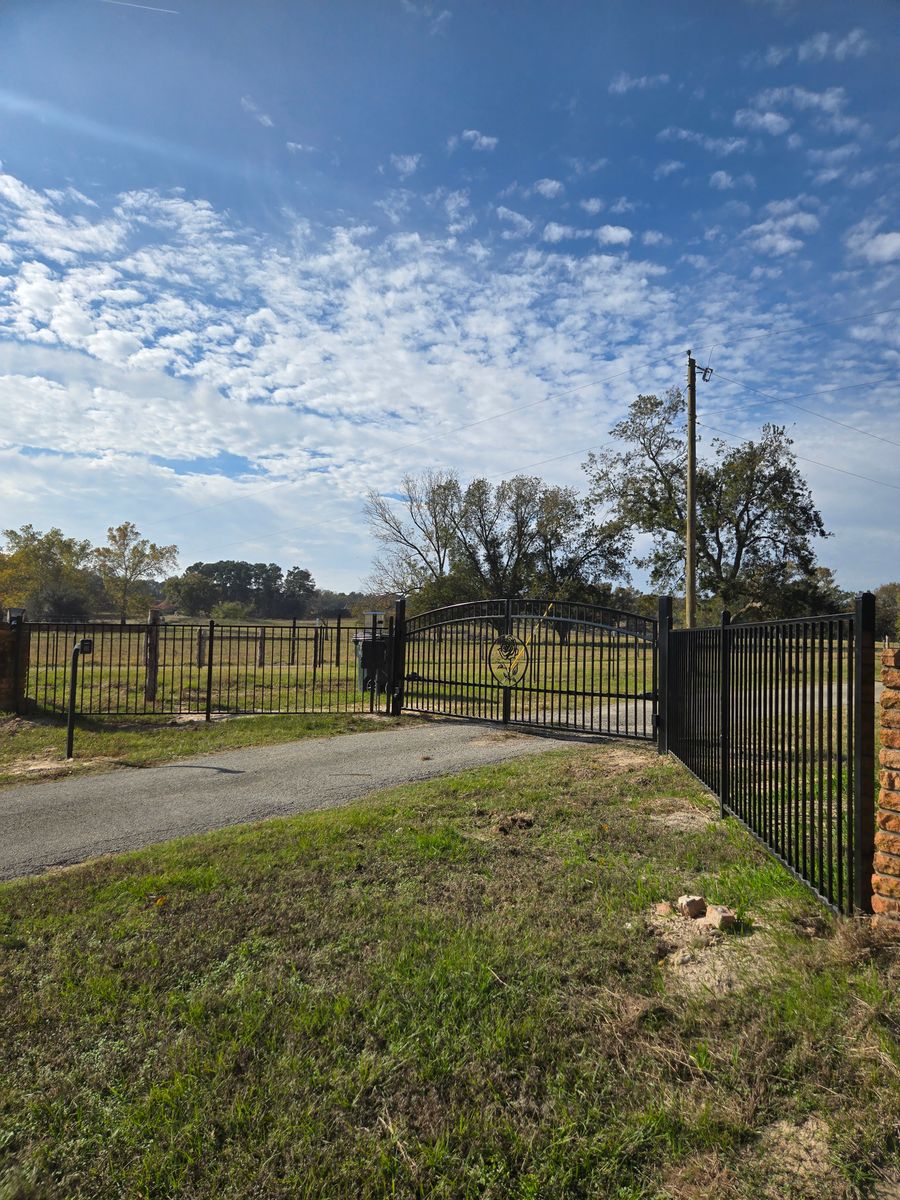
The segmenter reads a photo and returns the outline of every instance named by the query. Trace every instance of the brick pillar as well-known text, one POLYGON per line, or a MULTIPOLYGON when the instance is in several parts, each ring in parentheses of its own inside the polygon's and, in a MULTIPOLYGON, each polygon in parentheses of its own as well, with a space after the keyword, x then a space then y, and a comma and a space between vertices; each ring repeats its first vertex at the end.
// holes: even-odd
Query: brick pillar
POLYGON ((880 787, 876 823, 872 906, 877 926, 900 939, 900 650, 884 650, 881 657, 883 662, 881 707, 880 787))
POLYGON ((27 630, 20 631, 5 624, 0 624, 0 711, 19 712, 22 707, 28 670, 29 646, 30 637, 27 630), (18 671, 15 658, 17 644, 19 649, 18 671))

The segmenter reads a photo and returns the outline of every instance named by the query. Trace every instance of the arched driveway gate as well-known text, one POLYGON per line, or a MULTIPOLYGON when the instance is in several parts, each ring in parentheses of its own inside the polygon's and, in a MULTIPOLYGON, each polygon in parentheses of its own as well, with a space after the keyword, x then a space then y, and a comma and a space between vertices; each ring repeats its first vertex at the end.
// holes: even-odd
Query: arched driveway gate
POLYGON ((403 708, 407 710, 651 740, 656 736, 657 619, 588 604, 532 599, 499 599, 450 605, 405 620, 403 708))

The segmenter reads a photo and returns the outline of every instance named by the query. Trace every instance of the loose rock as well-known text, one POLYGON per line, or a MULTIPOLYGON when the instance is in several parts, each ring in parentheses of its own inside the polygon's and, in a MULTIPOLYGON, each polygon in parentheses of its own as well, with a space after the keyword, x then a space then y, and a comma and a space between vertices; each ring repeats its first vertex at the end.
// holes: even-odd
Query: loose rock
POLYGON ((704 916, 707 910, 707 905, 704 897, 696 895, 682 895, 677 902, 677 909, 683 915, 692 919, 697 919, 704 916))
POLYGON ((672 915, 674 911, 673 906, 667 902, 661 902, 654 905, 654 911, 656 915, 664 917, 672 915))
POLYGON ((735 913, 726 906, 720 905, 708 905, 703 920, 705 923, 719 930, 726 930, 734 927, 737 919, 735 913))

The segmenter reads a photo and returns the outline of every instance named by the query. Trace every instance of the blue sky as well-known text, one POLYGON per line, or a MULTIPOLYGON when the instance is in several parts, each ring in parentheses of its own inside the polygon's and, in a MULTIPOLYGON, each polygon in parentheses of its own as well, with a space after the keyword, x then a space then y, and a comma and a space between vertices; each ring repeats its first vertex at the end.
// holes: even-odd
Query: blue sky
POLYGON ((178 543, 182 562, 230 557, 308 566, 322 587, 351 588, 366 578, 373 555, 360 504, 368 486, 393 494, 403 473, 439 466, 498 479, 527 469, 555 483, 584 486, 581 464, 635 395, 682 383, 688 346, 716 372, 700 389, 701 451, 717 436, 750 437, 766 419, 788 425, 832 537, 818 551, 849 588, 900 578, 900 216, 898 212, 900 19, 894 4, 777 2, 481 3, 164 0, 147 7, 104 0, 13 0, 0 8, 0 492, 5 526, 30 523, 100 540, 107 525, 130 519, 155 540, 178 543))

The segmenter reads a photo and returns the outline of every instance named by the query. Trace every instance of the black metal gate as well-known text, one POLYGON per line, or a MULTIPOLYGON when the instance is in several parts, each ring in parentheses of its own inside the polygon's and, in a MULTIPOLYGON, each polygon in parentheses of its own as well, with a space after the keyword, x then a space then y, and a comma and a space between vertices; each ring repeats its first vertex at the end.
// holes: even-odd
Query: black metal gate
POLYGON ((657 619, 588 604, 532 599, 496 599, 452 605, 407 619, 406 623, 403 709, 415 711, 651 740, 655 737, 657 619))

